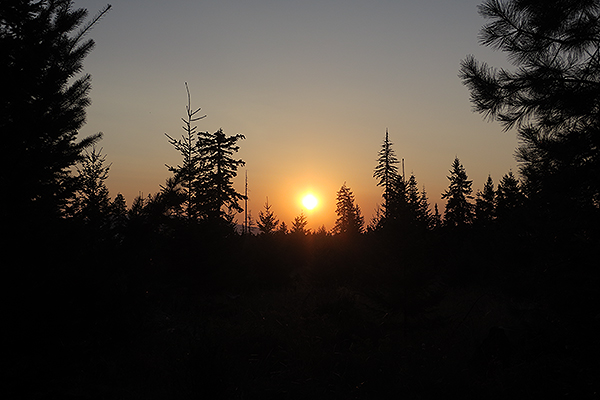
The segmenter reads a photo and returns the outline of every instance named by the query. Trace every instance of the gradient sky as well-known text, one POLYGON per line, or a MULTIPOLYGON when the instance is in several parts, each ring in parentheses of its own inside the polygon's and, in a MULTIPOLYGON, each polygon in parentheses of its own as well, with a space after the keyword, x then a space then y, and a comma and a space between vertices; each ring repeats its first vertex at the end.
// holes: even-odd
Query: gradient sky
MULTIPOLYGON (((302 211, 301 196, 310 190, 321 200, 318 207, 306 213, 310 228, 333 228, 336 193, 345 181, 352 191, 368 222, 381 200, 381 190, 371 176, 387 128, 397 156, 405 159, 406 174, 414 173, 420 186, 425 187, 431 203, 444 210, 441 194, 447 187, 449 170, 454 157, 458 156, 477 191, 490 173, 495 183, 508 171, 519 171, 513 154, 517 144, 514 132, 504 133, 498 123, 489 123, 470 110, 469 93, 457 76, 461 59, 470 54, 493 65, 506 65, 506 56, 479 46, 477 36, 484 21, 476 12, 480 0, 357 1, 347 0, 266 1, 113 0, 111 12, 89 34, 97 45, 83 65, 93 78, 92 101, 82 136, 103 132, 105 136, 100 145, 112 166, 107 184, 112 197, 122 192, 129 207, 135 196, 157 192, 170 174, 164 164, 177 165, 181 157, 169 144, 164 132, 179 138, 187 100, 185 81, 189 84, 194 109, 200 107, 207 117, 197 123, 199 130, 214 132, 221 127, 227 135, 245 134, 238 156, 246 162, 234 184, 243 193, 245 170, 249 181, 249 210, 256 219, 267 198, 278 218, 288 224, 302 211)), ((106 5, 106 0, 74 0, 74 7, 88 9, 91 17, 106 5)))

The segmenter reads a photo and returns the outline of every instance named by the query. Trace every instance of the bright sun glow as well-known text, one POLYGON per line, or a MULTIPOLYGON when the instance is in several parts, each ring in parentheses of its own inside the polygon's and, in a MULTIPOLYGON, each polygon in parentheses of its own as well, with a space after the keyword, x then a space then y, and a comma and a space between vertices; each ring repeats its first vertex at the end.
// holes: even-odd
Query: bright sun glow
POLYGON ((313 209, 317 206, 318 202, 317 198, 313 195, 311 194, 307 194, 307 195, 303 197, 302 202, 304 206, 305 207, 309 210, 313 209))

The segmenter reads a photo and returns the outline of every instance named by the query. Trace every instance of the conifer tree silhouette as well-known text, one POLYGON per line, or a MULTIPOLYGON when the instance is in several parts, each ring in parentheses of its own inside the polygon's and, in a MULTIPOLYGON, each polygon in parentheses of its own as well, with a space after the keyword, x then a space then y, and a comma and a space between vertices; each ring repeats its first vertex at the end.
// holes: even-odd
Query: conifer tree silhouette
POLYGON ((265 204, 265 210, 259 212, 259 219, 257 222, 258 227, 261 232, 265 234, 269 234, 274 232, 279 224, 279 221, 272 210, 272 206, 268 202, 268 197, 265 204))
POLYGON ((9 149, 0 159, 0 186, 10 188, 11 196, 0 196, 0 214, 5 220, 16 217, 36 220, 62 216, 66 210, 66 204, 72 199, 77 188, 75 179, 71 174, 71 169, 83 156, 82 151, 101 139, 101 133, 77 141, 78 130, 85 124, 87 107, 90 103, 91 78, 89 74, 80 75, 83 69, 83 61, 94 47, 93 40, 85 38, 92 28, 109 10, 109 5, 86 24, 87 13, 85 9, 72 9, 72 1, 67 0, 37 2, 31 1, 3 2, 0 6, 0 85, 3 99, 0 103, 0 130, 3 134, 3 147, 9 149))
POLYGON ((600 50, 600 31, 598 25, 600 10, 596 1, 573 1, 551 0, 544 1, 498 0, 485 0, 478 11, 487 21, 480 33, 481 44, 506 53, 514 68, 494 68, 469 56, 462 63, 459 76, 470 92, 474 110, 489 119, 496 120, 507 130, 516 128, 520 143, 516 154, 530 199, 536 203, 531 208, 538 216, 539 225, 551 220, 559 223, 554 231, 564 231, 565 223, 578 230, 597 230, 600 213, 600 180, 597 175, 600 170, 600 76, 598 57, 600 50))
POLYGON ((448 178, 450 182, 448 189, 442 194, 442 198, 447 200, 444 216, 444 222, 446 226, 455 227, 463 227, 471 223, 473 218, 473 206, 470 201, 472 198, 472 181, 468 179, 466 172, 464 168, 456 156, 453 162, 448 178))
POLYGON ((216 133, 198 132, 194 122, 206 117, 197 115, 201 109, 192 110, 189 89, 186 83, 188 102, 186 109, 186 117, 182 118, 184 134, 181 139, 176 139, 165 133, 170 143, 182 155, 183 161, 181 165, 166 167, 174 174, 163 189, 164 194, 168 194, 171 202, 165 209, 176 212, 181 207, 186 219, 196 221, 201 220, 231 224, 233 220, 233 212, 239 212, 243 211, 238 202, 247 197, 234 190, 232 179, 236 177, 238 168, 246 165, 242 159, 233 159, 233 154, 239 150, 238 141, 246 138, 241 134, 227 137, 221 128, 216 133))
POLYGON ((180 185, 184 196, 182 205, 185 218, 189 220, 196 220, 198 217, 199 209, 198 188, 203 169, 203 163, 201 157, 200 149, 198 145, 198 137, 197 126, 193 124, 207 115, 197 116, 201 108, 195 110, 191 108, 191 98, 189 88, 186 82, 187 97, 188 101, 186 107, 186 117, 181 119, 185 125, 181 126, 185 133, 180 139, 176 139, 165 133, 170 143, 181 155, 183 160, 181 165, 167 167, 174 175, 173 179, 170 183, 171 190, 175 190, 176 186, 180 185))
POLYGON ((109 170, 111 165, 105 166, 106 156, 102 154, 102 149, 98 150, 94 146, 91 151, 85 150, 85 157, 77 167, 76 165, 78 184, 78 189, 73 207, 73 213, 89 223, 97 225, 101 225, 106 221, 102 221, 108 217, 110 205, 109 191, 105 182, 109 175, 109 170))
POLYGON ((406 195, 408 206, 410 220, 406 222, 419 229, 428 229, 431 222, 431 218, 427 196, 425 189, 420 192, 418 188, 418 184, 415 175, 411 174, 406 185, 406 195))
POLYGON ((379 222, 379 227, 398 232, 405 229, 412 224, 414 215, 411 209, 411 205, 409 202, 407 187, 407 181, 400 175, 396 175, 391 183, 387 196, 386 205, 383 217, 379 222))
POLYGON ((294 218, 290 232, 294 234, 300 235, 304 235, 308 234, 311 230, 306 229, 308 222, 304 212, 301 212, 301 214, 294 218))
POLYGON ((384 190, 383 195, 384 202, 383 207, 383 219, 389 218, 391 211, 389 210, 392 196, 394 195, 394 186, 396 185, 399 178, 398 167, 396 166, 399 162, 392 147, 392 143, 389 139, 388 131, 386 128, 386 133, 384 141, 378 155, 377 164, 374 171, 373 176, 377 181, 377 186, 382 186, 384 190))
POLYGON ((277 233, 284 235, 288 234, 289 232, 289 230, 287 224, 283 221, 282 221, 278 228, 277 233))
POLYGON ((503 176, 498 185, 496 196, 496 215, 500 223, 505 222, 515 222, 518 218, 517 212, 525 203, 526 198, 522 190, 522 187, 519 181, 510 170, 508 173, 503 176))
POLYGON ((493 180, 489 174, 482 191, 477 191, 476 195, 475 212, 475 219, 477 223, 483 226, 487 226, 495 219, 496 199, 496 192, 494 188, 493 180))
POLYGON ((242 159, 233 159, 233 154, 239 151, 238 140, 245 139, 244 135, 238 134, 231 136, 226 136, 221 128, 213 134, 206 132, 200 134, 198 142, 203 166, 201 179, 199 183, 199 190, 204 216, 210 220, 222 220, 231 222, 231 212, 239 212, 244 211, 238 203, 247 197, 236 191, 232 181, 237 175, 238 168, 246 165, 242 159))
POLYGON ((337 217, 333 230, 334 234, 359 234, 363 232, 364 228, 364 219, 361 213, 359 206, 355 204, 355 199, 351 190, 347 187, 345 182, 337 193, 336 213, 337 217))

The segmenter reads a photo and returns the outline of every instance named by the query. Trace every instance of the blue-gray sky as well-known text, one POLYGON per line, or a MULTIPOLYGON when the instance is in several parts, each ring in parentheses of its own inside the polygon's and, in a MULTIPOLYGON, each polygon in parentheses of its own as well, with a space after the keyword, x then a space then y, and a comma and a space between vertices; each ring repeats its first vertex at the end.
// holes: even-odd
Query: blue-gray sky
MULTIPOLYGON (((506 64, 504 55, 479 46, 477 36, 484 21, 476 12, 480 0, 358 1, 342 0, 267 1, 113 0, 111 12, 90 32, 97 45, 85 62, 85 69, 93 78, 92 100, 83 136, 102 131, 105 137, 100 145, 112 165, 108 185, 112 197, 122 192, 129 206, 136 195, 154 193, 170 174, 164 164, 178 164, 180 156, 168 143, 164 132, 179 138, 187 100, 184 82, 189 84, 193 107, 200 107, 207 117, 197 123, 199 130, 213 132, 222 127, 226 134, 245 134, 238 157, 246 161, 235 186, 243 192, 243 175, 248 172, 250 195, 249 208, 256 219, 267 197, 277 216, 288 224, 302 211, 301 195, 311 190, 321 202, 314 211, 306 211, 310 228, 333 227, 336 193, 346 181, 368 221, 382 198, 372 174, 378 153, 387 128, 397 156, 405 159, 406 174, 414 173, 420 185, 425 187, 431 203, 444 208, 440 195, 448 186, 447 173, 455 156, 459 157, 476 189, 481 189, 489 173, 496 183, 508 170, 519 170, 513 155, 517 142, 514 132, 503 133, 499 124, 485 122, 480 115, 472 113, 468 92, 457 76, 461 59, 470 54, 493 65, 506 64)), ((73 6, 87 8, 91 17, 107 3, 102 0, 75 0, 73 6)))

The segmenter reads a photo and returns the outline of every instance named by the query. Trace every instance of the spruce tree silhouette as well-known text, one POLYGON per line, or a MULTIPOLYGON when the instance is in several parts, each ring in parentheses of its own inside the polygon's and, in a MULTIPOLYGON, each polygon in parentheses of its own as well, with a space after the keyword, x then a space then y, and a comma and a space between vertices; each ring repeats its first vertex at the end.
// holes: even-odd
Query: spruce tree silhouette
POLYGON ((259 219, 257 223, 259 230, 264 234, 270 234, 274 232, 277 228, 279 224, 279 221, 272 210, 272 206, 268 202, 268 197, 265 203, 265 210, 259 212, 259 219))
POLYGON ((416 228, 422 230, 428 228, 430 221, 430 216, 428 200, 425 192, 419 192, 417 182, 415 177, 412 173, 408 180, 399 175, 394 179, 389 193, 388 206, 388 216, 381 220, 381 227, 385 228, 389 231, 406 237, 414 233, 416 228))
POLYGON ((287 224, 283 221, 282 221, 277 232, 278 233, 282 235, 285 235, 289 233, 289 230, 287 224))
POLYGON ((447 199, 446 208, 444 214, 444 225, 451 227, 464 227, 470 224, 473 218, 473 205, 470 201, 472 198, 472 181, 468 179, 466 172, 464 168, 456 156, 453 162, 450 172, 450 176, 447 177, 450 182, 447 190, 442 195, 442 199, 447 199))
POLYGON ((233 186, 233 180, 237 175, 238 168, 246 165, 242 159, 233 159, 233 154, 239 150, 238 141, 246 138, 241 133, 233 136, 228 136, 220 129, 211 135, 207 132, 200 133, 198 142, 202 163, 202 174, 199 183, 199 195, 202 205, 202 215, 211 222, 223 222, 231 224, 232 220, 231 212, 239 212, 244 211, 238 203, 247 197, 237 192, 233 186))
POLYGON ((184 134, 181 139, 176 139, 165 133, 170 143, 181 154, 183 161, 181 165, 166 167, 173 173, 173 177, 169 179, 163 189, 163 200, 169 200, 164 209, 176 214, 182 214, 190 221, 203 221, 214 225, 216 229, 233 229, 233 213, 243 211, 238 202, 247 197, 237 192, 233 186, 232 180, 236 177, 238 168, 244 166, 245 162, 240 159, 234 159, 233 155, 240 149, 236 142, 246 138, 241 134, 227 137, 221 128, 214 133, 204 132, 199 132, 193 123, 206 117, 197 115, 201 109, 192 109, 189 89, 186 82, 188 101, 186 108, 186 117, 182 118, 184 134))
POLYGON ((290 233, 303 236, 309 233, 311 231, 310 230, 306 228, 308 222, 304 212, 300 212, 302 213, 293 219, 295 220, 292 222, 292 226, 290 230, 290 233))
POLYGON ((3 266, 10 275, 10 287, 2 291, 11 304, 7 320, 12 327, 7 342, 7 363, 13 366, 7 390, 8 397, 68 397, 67 393, 51 393, 49 389, 56 377, 68 375, 67 366, 76 359, 78 351, 87 353, 75 343, 91 343, 94 295, 98 293, 94 281, 101 256, 87 251, 94 245, 68 215, 68 207, 80 187, 78 177, 73 174, 77 163, 85 159, 85 151, 102 138, 100 133, 82 139, 77 137, 86 119, 86 108, 90 105, 91 75, 83 73, 83 62, 94 46, 93 40, 86 38, 94 26, 110 10, 109 5, 88 22, 86 9, 73 9, 73 2, 69 0, 41 1, 0 1, 0 126, 3 153, 0 159, 0 219, 5 235, 3 242, 3 266), (32 373, 40 376, 34 390, 25 382, 32 373))
POLYGON ((389 209, 391 205, 390 204, 394 195, 394 186, 398 183, 399 175, 397 165, 399 162, 392 147, 392 143, 389 139, 389 135, 387 129, 384 141, 378 155, 377 164, 373 173, 373 177, 377 180, 377 185, 383 187, 383 197, 384 203, 382 207, 383 209, 383 220, 379 222, 384 223, 385 219, 390 218, 391 210, 389 209))
POLYGON ((337 193, 336 213, 337 217, 333 230, 334 234, 347 234, 354 235, 362 233, 364 229, 364 219, 361 213, 359 206, 355 204, 355 199, 351 190, 347 187, 345 182, 337 193))
POLYGON ((3 92, 0 107, 0 130, 4 135, 3 147, 9 149, 0 160, 0 185, 4 188, 10 188, 11 196, 0 196, 0 211, 3 221, 15 219, 36 221, 62 216, 69 200, 73 198, 77 185, 69 170, 83 157, 82 151, 101 139, 101 133, 77 141, 78 132, 85 122, 85 109, 90 104, 91 76, 87 74, 80 76, 83 69, 83 60, 95 46, 93 40, 85 38, 92 28, 110 9, 110 4, 86 24, 87 11, 83 9, 72 10, 72 0, 60 0, 48 2, 21 1, 15 2, 3 2, 0 8, 1 21, 0 27, 0 84, 3 92))

